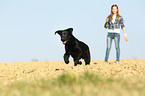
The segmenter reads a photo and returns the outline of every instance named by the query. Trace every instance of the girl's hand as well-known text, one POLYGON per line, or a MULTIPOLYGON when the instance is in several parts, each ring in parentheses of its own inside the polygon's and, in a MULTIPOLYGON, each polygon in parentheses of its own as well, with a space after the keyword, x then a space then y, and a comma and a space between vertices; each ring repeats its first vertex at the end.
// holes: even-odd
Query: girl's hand
POLYGON ((125 27, 123 27, 124 37, 125 40, 128 41, 126 32, 125 27))
POLYGON ((127 43, 128 40, 126 35, 124 35, 124 39, 126 40, 127 43))
POLYGON ((108 19, 107 17, 106 22, 109 22, 109 18, 108 19))
POLYGON ((109 18, 106 19, 106 23, 105 27, 107 28, 108 26, 109 18))

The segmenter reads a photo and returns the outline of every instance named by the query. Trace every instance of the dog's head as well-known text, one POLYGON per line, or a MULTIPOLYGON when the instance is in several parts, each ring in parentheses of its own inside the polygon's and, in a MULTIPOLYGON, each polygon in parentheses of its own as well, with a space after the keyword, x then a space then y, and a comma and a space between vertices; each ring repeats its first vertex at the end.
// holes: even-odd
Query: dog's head
POLYGON ((67 44, 66 43, 70 38, 72 35, 73 28, 69 28, 65 30, 59 30, 54 33, 56 34, 57 32, 60 36, 61 38, 61 42, 62 40, 63 44, 67 44))

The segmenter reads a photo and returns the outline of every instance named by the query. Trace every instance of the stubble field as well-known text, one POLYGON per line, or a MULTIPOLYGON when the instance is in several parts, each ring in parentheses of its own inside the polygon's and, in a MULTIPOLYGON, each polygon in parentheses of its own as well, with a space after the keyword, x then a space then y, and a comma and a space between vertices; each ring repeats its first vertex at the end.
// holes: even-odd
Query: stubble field
POLYGON ((85 66, 83 61, 83 65, 74 66, 72 61, 67 65, 62 61, 56 61, 34 62, 26 62, 4 63, 0 63, 0 96, 69 96, 122 96, 145 96, 145 91, 144 93, 145 87, 145 59, 129 59, 127 60, 122 60, 121 59, 120 64, 116 64, 114 60, 110 60, 109 63, 104 63, 104 61, 102 60, 93 60, 90 65, 85 66))

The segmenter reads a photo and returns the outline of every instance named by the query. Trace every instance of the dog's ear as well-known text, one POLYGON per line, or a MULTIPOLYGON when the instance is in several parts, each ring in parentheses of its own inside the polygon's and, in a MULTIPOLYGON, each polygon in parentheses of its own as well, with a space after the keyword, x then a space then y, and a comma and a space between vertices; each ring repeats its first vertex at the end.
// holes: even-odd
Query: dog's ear
POLYGON ((67 30, 72 33, 73 32, 73 28, 68 28, 67 30))
POLYGON ((56 34, 57 32, 60 36, 62 33, 62 32, 63 31, 59 30, 55 32, 55 36, 56 34))

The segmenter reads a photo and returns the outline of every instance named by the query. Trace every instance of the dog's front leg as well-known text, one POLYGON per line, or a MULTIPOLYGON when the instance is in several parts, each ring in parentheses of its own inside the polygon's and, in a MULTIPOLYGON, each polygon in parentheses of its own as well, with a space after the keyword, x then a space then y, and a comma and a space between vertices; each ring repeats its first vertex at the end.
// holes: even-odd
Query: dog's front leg
POLYGON ((75 57, 74 62, 74 66, 77 66, 77 64, 80 64, 81 66, 82 62, 78 60, 80 60, 81 59, 76 59, 75 57))
POLYGON ((78 60, 82 59, 81 58, 83 52, 81 50, 80 52, 76 57, 75 59, 74 57, 74 64, 75 62, 74 66, 77 66, 75 65, 80 64, 81 66, 82 62, 78 60))
POLYGON ((64 60, 67 65, 69 63, 69 59, 70 55, 67 53, 65 53, 64 56, 64 60))

